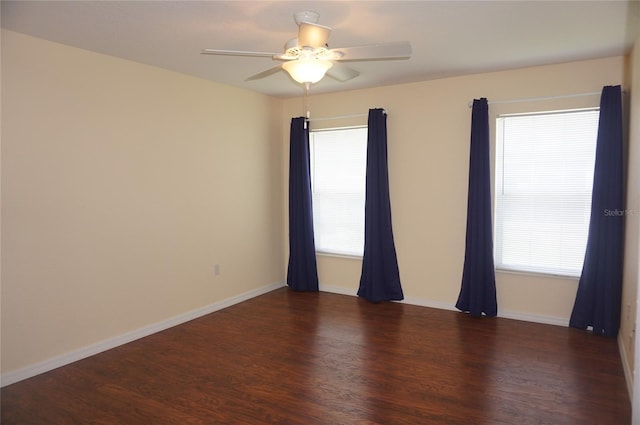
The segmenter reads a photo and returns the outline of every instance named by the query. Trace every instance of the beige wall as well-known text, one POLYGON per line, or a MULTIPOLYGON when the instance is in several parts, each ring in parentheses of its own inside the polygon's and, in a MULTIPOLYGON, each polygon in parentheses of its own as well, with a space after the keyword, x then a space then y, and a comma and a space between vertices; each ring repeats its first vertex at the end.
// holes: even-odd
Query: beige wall
POLYGON ((628 90, 625 97, 628 102, 628 108, 629 126, 627 156, 628 160, 627 175, 626 207, 627 213, 625 217, 625 251, 623 277, 622 310, 619 340, 623 361, 627 362, 627 382, 631 383, 631 374, 634 369, 634 365, 636 338, 636 324, 638 286, 640 279, 640 130, 640 78, 640 36, 629 58, 627 81, 628 90))
POLYGON ((282 242, 283 229, 281 100, 120 59, 72 48, 4 30, 2 34, 2 339, 2 370, 4 374, 167 319, 284 280, 282 242), (214 278, 213 263, 220 264, 220 275, 214 278))
MULTIPOLYGON (((612 58, 459 77, 401 85, 323 95, 313 95, 313 87, 309 101, 311 117, 325 117, 367 112, 373 106, 387 109, 389 170, 394 233, 403 289, 407 302, 453 309, 459 293, 464 254, 470 131, 470 114, 469 103, 473 98, 486 97, 491 101, 562 95, 600 91, 604 85, 622 84, 624 76, 624 57, 612 58)), ((577 287, 577 279, 558 278, 498 272, 496 277, 500 315, 561 324, 568 323, 577 287)), ((320 285, 331 290, 355 294, 358 288, 361 260, 320 256, 318 260, 320 285)), ((531 102, 490 105, 490 120, 503 113, 599 106, 598 96, 531 102)), ((302 102, 299 98, 285 101, 284 118, 302 115, 302 102)), ((364 124, 366 117, 353 120, 313 122, 311 128, 364 124)), ((288 147, 288 127, 286 127, 284 144, 288 147)), ((289 156, 285 148, 285 162, 289 156)))

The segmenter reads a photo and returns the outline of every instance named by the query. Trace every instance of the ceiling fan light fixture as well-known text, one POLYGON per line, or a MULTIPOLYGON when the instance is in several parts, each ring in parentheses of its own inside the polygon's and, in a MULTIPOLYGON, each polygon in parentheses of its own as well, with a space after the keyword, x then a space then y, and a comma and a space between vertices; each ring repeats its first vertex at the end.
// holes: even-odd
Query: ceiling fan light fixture
POLYGON ((322 79, 326 73, 333 65, 331 61, 311 58, 302 58, 286 62, 282 66, 290 75, 294 80, 300 83, 316 83, 322 79))

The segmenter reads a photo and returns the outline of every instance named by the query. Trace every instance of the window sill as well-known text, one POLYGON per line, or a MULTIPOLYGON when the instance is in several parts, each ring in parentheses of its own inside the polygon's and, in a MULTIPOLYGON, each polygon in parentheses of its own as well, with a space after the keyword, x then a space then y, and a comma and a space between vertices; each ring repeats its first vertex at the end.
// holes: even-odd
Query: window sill
POLYGON ((316 255, 322 256, 325 257, 330 257, 346 259, 362 260, 362 256, 346 254, 332 253, 330 252, 316 251, 316 255))
POLYGON ((528 271, 513 269, 506 268, 496 267, 496 272, 499 273, 520 275, 524 276, 539 277, 557 279, 574 280, 577 282, 581 276, 569 275, 565 275, 549 273, 541 272, 528 271))

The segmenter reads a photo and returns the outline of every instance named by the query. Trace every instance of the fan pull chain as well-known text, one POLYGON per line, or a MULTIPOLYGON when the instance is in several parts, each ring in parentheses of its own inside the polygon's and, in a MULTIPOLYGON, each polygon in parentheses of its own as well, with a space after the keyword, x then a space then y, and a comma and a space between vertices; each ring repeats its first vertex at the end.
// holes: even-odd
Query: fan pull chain
POLYGON ((304 116, 308 119, 310 118, 310 112, 308 106, 308 94, 310 86, 310 83, 306 82, 305 84, 304 82, 303 104, 303 112, 304 116))

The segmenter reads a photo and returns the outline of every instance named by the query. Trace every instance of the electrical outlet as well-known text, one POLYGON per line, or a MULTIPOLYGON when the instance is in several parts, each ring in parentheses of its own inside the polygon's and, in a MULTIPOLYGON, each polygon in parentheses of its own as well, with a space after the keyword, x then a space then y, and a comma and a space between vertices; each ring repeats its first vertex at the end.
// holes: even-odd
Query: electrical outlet
POLYGON ((215 265, 214 263, 214 276, 219 276, 220 274, 220 265, 216 263, 215 265))

